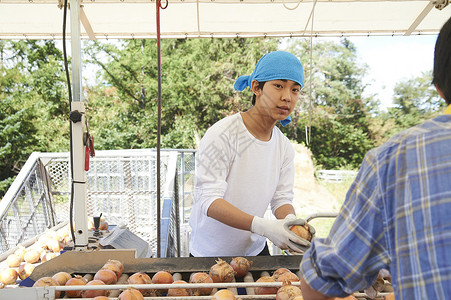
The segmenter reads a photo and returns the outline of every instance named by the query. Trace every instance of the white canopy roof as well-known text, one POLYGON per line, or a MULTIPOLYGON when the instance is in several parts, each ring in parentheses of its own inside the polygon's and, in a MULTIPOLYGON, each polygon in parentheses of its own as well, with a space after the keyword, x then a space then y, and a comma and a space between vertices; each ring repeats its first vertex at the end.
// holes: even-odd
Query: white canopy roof
MULTIPOLYGON (((169 0, 167 8, 160 11, 161 38, 210 37, 293 36, 311 36, 374 35, 437 34, 442 25, 451 15, 451 7, 448 0, 298 0, 169 0)), ((156 38, 156 0, 80 0, 82 7, 80 16, 82 23, 81 38, 156 38)), ((0 0, 0 39, 34 39, 61 38, 63 17, 62 0, 0 0)), ((70 34, 69 20, 66 33, 70 34)))

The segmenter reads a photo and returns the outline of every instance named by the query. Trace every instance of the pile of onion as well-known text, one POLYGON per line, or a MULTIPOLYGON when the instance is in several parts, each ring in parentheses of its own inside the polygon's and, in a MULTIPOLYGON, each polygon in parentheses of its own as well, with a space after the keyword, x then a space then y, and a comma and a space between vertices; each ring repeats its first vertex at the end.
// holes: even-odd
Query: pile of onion
POLYGON ((282 286, 278 290, 276 296, 276 300, 293 300, 302 299, 302 295, 301 290, 299 287, 292 285, 289 281, 285 281, 282 286))
MULTIPOLYGON (((68 280, 65 284, 65 286, 84 285, 86 285, 86 282, 81 276, 77 275, 72 278, 68 280)), ((70 298, 80 298, 82 295, 82 290, 71 290, 69 291, 65 291, 66 296, 70 298)))
POLYGON ((132 288, 128 288, 121 293, 117 299, 120 300, 144 300, 144 298, 142 294, 139 290, 132 288))
MULTIPOLYGON (((150 276, 145 273, 140 272, 136 272, 138 273, 135 273, 128 278, 128 283, 131 284, 151 284, 152 282, 150 276)), ((151 289, 139 289, 140 293, 144 296, 153 296, 155 293, 155 291, 151 289)))
POLYGON ((0 271, 0 282, 5 285, 11 284, 15 284, 18 276, 18 274, 16 270, 12 268, 5 268, 0 271))
MULTIPOLYGON (((276 294, 278 289, 277 287, 255 287, 254 289, 254 293, 257 295, 265 295, 276 294)), ((276 282, 275 278, 272 276, 263 276, 256 280, 258 281, 255 282, 276 282)))
MULTIPOLYGON (((187 288, 174 288, 176 287, 168 289, 167 296, 170 297, 175 297, 188 296, 190 295, 187 288)), ((187 284, 187 282, 183 280, 177 280, 172 283, 172 284, 176 285, 177 284, 187 284)))
MULTIPOLYGON (((43 277, 39 279, 33 284, 33 287, 37 287, 52 286, 58 286, 58 283, 51 277, 43 277)), ((59 298, 61 294, 61 291, 55 291, 55 298, 59 298)))
POLYGON ((236 298, 234 294, 230 291, 226 289, 222 289, 218 291, 213 295, 212 300, 235 300, 236 298))
POLYGON ((300 237, 308 241, 311 241, 312 237, 311 232, 310 234, 309 228, 307 224, 303 225, 294 225, 290 227, 290 230, 300 237))
POLYGON ((211 266, 209 273, 209 274, 212 279, 214 283, 226 283, 231 282, 234 280, 235 276, 235 272, 231 265, 225 261, 219 258, 218 259, 215 265, 211 266))
POLYGON ((247 259, 243 257, 236 257, 232 259, 230 263, 231 266, 235 272, 235 276, 237 277, 241 277, 245 276, 248 272, 252 263, 252 261, 250 261, 247 259))
MULTIPOLYGON (((191 274, 189 279, 189 283, 213 283, 212 279, 207 273, 203 272, 197 272, 191 274)), ((195 288, 191 289, 191 294, 194 296, 203 296, 210 295, 213 289, 213 288, 206 287, 204 288, 195 288)))

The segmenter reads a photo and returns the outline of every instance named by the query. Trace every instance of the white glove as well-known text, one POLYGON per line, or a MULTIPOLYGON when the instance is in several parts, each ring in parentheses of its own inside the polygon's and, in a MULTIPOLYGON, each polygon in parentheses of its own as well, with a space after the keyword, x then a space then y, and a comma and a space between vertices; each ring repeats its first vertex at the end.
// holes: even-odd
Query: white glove
POLYGON ((291 231, 289 230, 290 226, 295 225, 304 225, 306 222, 302 219, 293 219, 289 218, 273 220, 266 219, 256 216, 254 216, 251 227, 251 232, 258 234, 267 238, 277 246, 282 249, 287 249, 292 251, 297 252, 303 253, 310 247, 311 243, 305 239, 301 238, 291 231))

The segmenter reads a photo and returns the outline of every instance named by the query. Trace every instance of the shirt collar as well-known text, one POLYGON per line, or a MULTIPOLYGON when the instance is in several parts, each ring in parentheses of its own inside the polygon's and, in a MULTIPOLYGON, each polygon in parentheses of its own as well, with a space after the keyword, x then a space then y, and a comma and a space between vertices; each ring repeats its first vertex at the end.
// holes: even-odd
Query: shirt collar
POLYGON ((451 114, 451 104, 449 105, 448 106, 446 110, 445 110, 444 114, 451 114))

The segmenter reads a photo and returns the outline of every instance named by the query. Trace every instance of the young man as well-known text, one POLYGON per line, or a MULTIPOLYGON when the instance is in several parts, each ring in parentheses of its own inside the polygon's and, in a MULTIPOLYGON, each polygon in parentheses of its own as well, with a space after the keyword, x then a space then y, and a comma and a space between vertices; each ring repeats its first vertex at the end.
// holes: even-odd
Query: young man
POLYGON ((289 122, 289 115, 294 109, 304 82, 302 63, 290 52, 276 51, 264 55, 258 62, 252 75, 239 77, 234 88, 240 91, 250 86, 254 94, 253 107, 247 111, 224 118, 209 128, 200 143, 196 159, 196 178, 194 194, 194 201, 190 218, 191 232, 190 255, 203 257, 220 256, 243 256, 270 255, 266 244, 266 237, 281 248, 302 252, 311 244, 307 241, 300 238, 291 232, 288 227, 295 224, 303 225, 306 221, 295 218, 295 211, 292 205, 294 177, 294 150, 289 141, 275 125, 278 121, 289 122), (272 220, 263 218, 269 204, 276 219, 272 220))
POLYGON ((445 114, 409 129, 395 136, 383 145, 368 152, 357 176, 349 190, 339 215, 326 239, 316 239, 303 257, 301 264, 301 289, 305 300, 320 299, 329 299, 334 296, 342 297, 370 286, 376 278, 380 269, 384 268, 390 271, 396 299, 451 299, 451 116, 451 19, 445 23, 440 32, 435 47, 433 81, 438 92, 448 105, 445 114))

